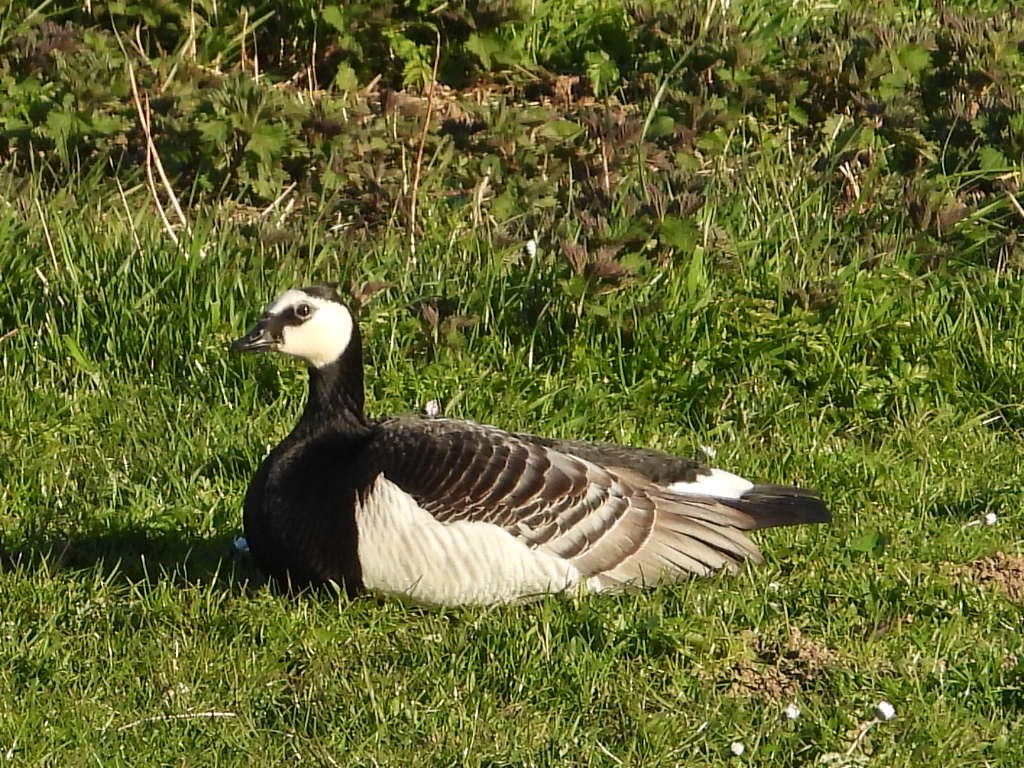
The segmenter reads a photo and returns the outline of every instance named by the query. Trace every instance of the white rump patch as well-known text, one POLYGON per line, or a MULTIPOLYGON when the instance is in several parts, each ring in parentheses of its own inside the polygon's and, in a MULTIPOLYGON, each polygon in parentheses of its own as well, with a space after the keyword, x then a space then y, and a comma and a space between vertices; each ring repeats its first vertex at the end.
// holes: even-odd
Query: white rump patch
POLYGON ((710 469, 710 475, 698 475, 697 480, 693 482, 675 482, 666 487, 668 491, 683 495, 698 495, 718 498, 737 499, 754 487, 753 483, 739 476, 720 469, 710 469))
POLYGON ((357 504, 355 512, 359 558, 364 586, 369 590, 406 597, 418 602, 439 605, 492 604, 574 589, 580 582, 580 572, 567 560, 528 546, 498 526, 478 521, 439 522, 394 483, 379 474, 363 503, 357 504))
POLYGON ((311 317, 300 325, 284 327, 283 342, 277 349, 281 352, 304 360, 313 367, 319 368, 338 360, 352 339, 354 321, 348 309, 340 304, 311 296, 298 289, 291 289, 278 296, 265 311, 269 314, 279 314, 289 308, 307 303, 314 311, 311 317))

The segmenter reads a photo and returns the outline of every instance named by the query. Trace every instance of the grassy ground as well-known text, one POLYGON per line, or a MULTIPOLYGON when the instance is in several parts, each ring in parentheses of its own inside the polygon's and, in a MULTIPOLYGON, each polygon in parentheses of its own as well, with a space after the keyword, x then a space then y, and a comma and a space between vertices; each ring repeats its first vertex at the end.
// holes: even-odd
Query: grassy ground
MULTIPOLYGON (((741 765, 1016 766, 1024 763, 1024 639, 1021 629, 1024 467, 1024 285, 1014 261, 986 243, 1006 241, 1014 208, 1002 192, 961 221, 978 249, 936 251, 936 238, 881 202, 839 216, 847 191, 821 182, 822 162, 839 164, 839 147, 794 152, 783 128, 766 134, 751 122, 729 130, 728 145, 702 173, 702 205, 685 220, 687 249, 632 243, 628 274, 609 277, 573 267, 564 243, 586 225, 570 190, 555 224, 537 230, 536 254, 480 213, 479 200, 424 195, 415 257, 400 222, 380 227, 375 237, 339 237, 311 210, 277 211, 269 229, 259 209, 199 203, 188 211, 192 233, 175 249, 155 214, 141 174, 125 180, 123 196, 101 170, 54 180, 45 169, 4 176, 0 193, 0 554, 0 765, 741 765), (769 562, 736 577, 705 580, 635 596, 545 600, 527 606, 430 612, 376 599, 289 598, 273 593, 233 548, 244 490, 259 459, 294 423, 304 394, 304 372, 284 361, 231 358, 225 349, 278 290, 318 279, 387 283, 362 308, 372 412, 416 410, 437 397, 448 414, 549 435, 614 440, 692 455, 709 445, 718 465, 757 479, 819 487, 833 507, 832 526, 759 534, 769 562), (882 700, 895 706, 895 719, 871 724, 882 700), (802 712, 794 721, 781 717, 789 703, 802 712)), ((623 172, 622 186, 602 213, 612 231, 629 231, 631 211, 615 205, 645 183, 623 172)), ((423 185, 444 172, 438 154, 427 165, 423 185)))

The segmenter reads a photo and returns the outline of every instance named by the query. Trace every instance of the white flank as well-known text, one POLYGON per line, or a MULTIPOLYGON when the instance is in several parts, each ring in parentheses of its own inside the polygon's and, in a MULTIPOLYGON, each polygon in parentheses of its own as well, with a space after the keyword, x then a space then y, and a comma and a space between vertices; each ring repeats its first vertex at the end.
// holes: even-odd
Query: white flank
POLYGON ((296 289, 291 289, 280 295, 267 309, 267 314, 278 314, 288 308, 303 304, 309 305, 314 311, 311 317, 300 325, 286 327, 283 332, 284 342, 277 348, 280 352, 300 358, 317 368, 330 364, 339 358, 351 341, 354 322, 348 309, 339 304, 314 297, 296 289))
POLYGON ((699 475, 695 482, 678 482, 670 484, 666 489, 672 492, 684 495, 700 495, 718 498, 728 498, 737 499, 754 487, 753 483, 737 475, 718 469, 710 469, 710 475, 699 475))
POLYGON ((580 573, 570 562, 539 550, 531 549, 500 527, 488 523, 464 521, 440 523, 396 485, 380 474, 363 502, 355 507, 358 553, 364 586, 369 590, 407 597, 417 602, 440 605, 482 604, 506 602, 547 593, 571 590, 580 582, 580 573))

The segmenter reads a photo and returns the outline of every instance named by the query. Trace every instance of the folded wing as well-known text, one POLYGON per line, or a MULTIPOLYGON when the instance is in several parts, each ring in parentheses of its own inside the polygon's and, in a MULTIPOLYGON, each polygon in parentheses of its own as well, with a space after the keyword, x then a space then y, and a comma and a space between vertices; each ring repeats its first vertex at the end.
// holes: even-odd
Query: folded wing
POLYGON ((683 495, 666 487, 672 483, 693 481, 700 473, 699 465, 652 452, 607 445, 546 440, 459 421, 405 417, 382 421, 366 454, 370 466, 383 467, 384 476, 405 491, 440 523, 482 522, 497 526, 531 548, 569 560, 593 589, 649 585, 660 580, 676 581, 690 574, 705 575, 720 569, 733 569, 745 559, 760 560, 760 553, 743 532, 771 525, 810 521, 828 512, 818 498, 820 509, 807 514, 808 492, 767 486, 757 497, 722 500, 709 496, 683 495))

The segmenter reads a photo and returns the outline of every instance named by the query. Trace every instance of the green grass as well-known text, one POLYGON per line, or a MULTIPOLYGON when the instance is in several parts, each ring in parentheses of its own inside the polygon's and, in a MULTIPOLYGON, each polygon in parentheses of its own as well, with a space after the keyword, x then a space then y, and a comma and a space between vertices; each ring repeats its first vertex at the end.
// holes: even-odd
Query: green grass
MULTIPOLYGON (((874 726, 854 753, 877 765, 1016 765, 1023 758, 1020 606, 953 575, 944 564, 1022 548, 1019 362, 1024 311, 1019 280, 987 268, 918 277, 900 269, 832 271, 841 299, 826 311, 804 310, 779 294, 798 275, 825 273, 827 253, 850 245, 820 220, 822 198, 779 160, 774 177, 756 163, 738 187, 713 188, 702 226, 719 226, 736 249, 730 268, 716 268, 712 253, 581 302, 565 291, 564 271, 544 242, 534 263, 453 226, 438 213, 414 262, 393 243, 350 253, 343 242, 314 265, 315 240, 289 251, 259 245, 226 220, 198 215, 192 256, 177 254, 147 213, 131 221, 96 189, 74 191, 92 203, 81 211, 22 193, 3 211, 4 328, 19 331, 3 341, 1 531, 12 562, 0 576, 0 754, 4 764, 443 764, 723 765, 733 740, 746 744, 745 765, 807 764, 846 750, 879 699, 895 704, 897 719, 874 726), (233 359, 224 348, 276 290, 324 276, 392 281, 364 310, 370 406, 374 412, 413 409, 438 396, 451 414, 542 433, 616 440, 691 454, 703 443, 717 447, 716 463, 757 478, 821 487, 836 514, 831 527, 762 534, 769 563, 748 573, 627 597, 593 597, 487 610, 423 611, 388 601, 281 597, 230 555, 244 489, 265 448, 289 430, 303 397, 303 371, 282 361, 233 359), (792 627, 835 657, 780 701, 731 689, 738 669, 757 668, 751 631, 783 645, 792 627), (437 335, 409 307, 425 297, 444 297, 476 326, 437 335), (804 713, 794 724, 778 718, 791 699, 804 713), (997 526, 964 526, 988 512, 998 514, 997 526), (232 716, 176 718, 206 711, 232 716)), ((894 232, 899 252, 913 259, 910 245, 894 232)))
MULTIPOLYGON (((941 136, 928 134, 925 171, 908 181, 898 158, 914 131, 868 137, 862 107, 838 109, 860 134, 795 128, 771 104, 741 83, 719 100, 693 146, 613 147, 613 188, 605 195, 593 183, 595 135, 533 146, 535 115, 517 122, 524 103, 478 106, 488 128, 464 148, 431 131, 424 169, 417 252, 409 254, 406 216, 409 167, 419 136, 418 121, 362 117, 351 144, 382 137, 352 181, 318 200, 313 182, 264 217, 259 196, 284 184, 279 157, 260 159, 262 192, 253 194, 242 161, 193 181, 190 236, 176 249, 159 223, 136 159, 112 168, 102 153, 70 160, 12 149, 46 139, 45 130, 5 135, 0 203, 0 765, 740 765, 1017 766, 1024 763, 1024 640, 1020 605, 955 568, 996 552, 1024 553, 1024 287, 1018 214, 1011 201, 1022 171, 1010 133, 977 128, 1010 162, 1005 170, 946 163, 941 136), (449 415, 550 435, 617 441, 691 455, 711 445, 717 465, 760 480, 820 488, 834 510, 832 526, 758 533, 768 562, 742 573, 629 596, 597 596, 487 609, 425 610, 388 600, 280 596, 232 548, 247 483, 263 454, 294 424, 305 393, 304 371, 288 361, 229 357, 227 342, 247 329, 267 300, 289 286, 323 280, 388 283, 361 311, 371 412, 417 410, 436 397, 449 415), (587 278, 568 265, 564 246, 623 246, 624 279, 587 278), (911 199, 925 176, 935 215, 962 198, 970 210, 946 229, 914 222, 911 199), (667 147, 687 173, 653 172, 643 159, 667 147), (881 699, 893 703, 898 716, 857 736, 881 699), (493 193, 474 204, 478 167, 495 168, 493 193), (672 215, 679 200, 699 178, 697 210, 672 215), (216 173, 238 174, 231 199, 218 199, 216 173), (852 201, 839 168, 845 164, 864 194, 852 201), (533 232, 539 249, 530 259, 520 237, 533 232), (803 711, 794 723, 779 718, 789 702, 803 711), (422 304, 438 307, 438 325, 423 320, 422 304)), ((778 18, 806 47, 819 10, 795 5, 778 18)), ((757 43, 766 61, 795 55, 766 33, 757 43)), ((685 83, 664 93, 682 122, 685 83)), ((673 49, 654 35, 643 43, 670 60, 673 49)), ((133 115, 133 105, 103 96, 112 113, 133 115)), ((652 83, 646 81, 636 116, 647 116, 652 83)), ((583 32, 599 24, 583 19, 572 44, 585 51, 583 32)), ((906 18, 926 22, 935 12, 926 2, 906 18)), ((955 151, 972 158, 982 139, 972 137, 955 151)), ((240 76, 223 87, 259 94, 240 76)), ((295 95, 280 87, 271 98, 279 106, 295 95)), ((153 54, 153 71, 174 66, 153 54)))

